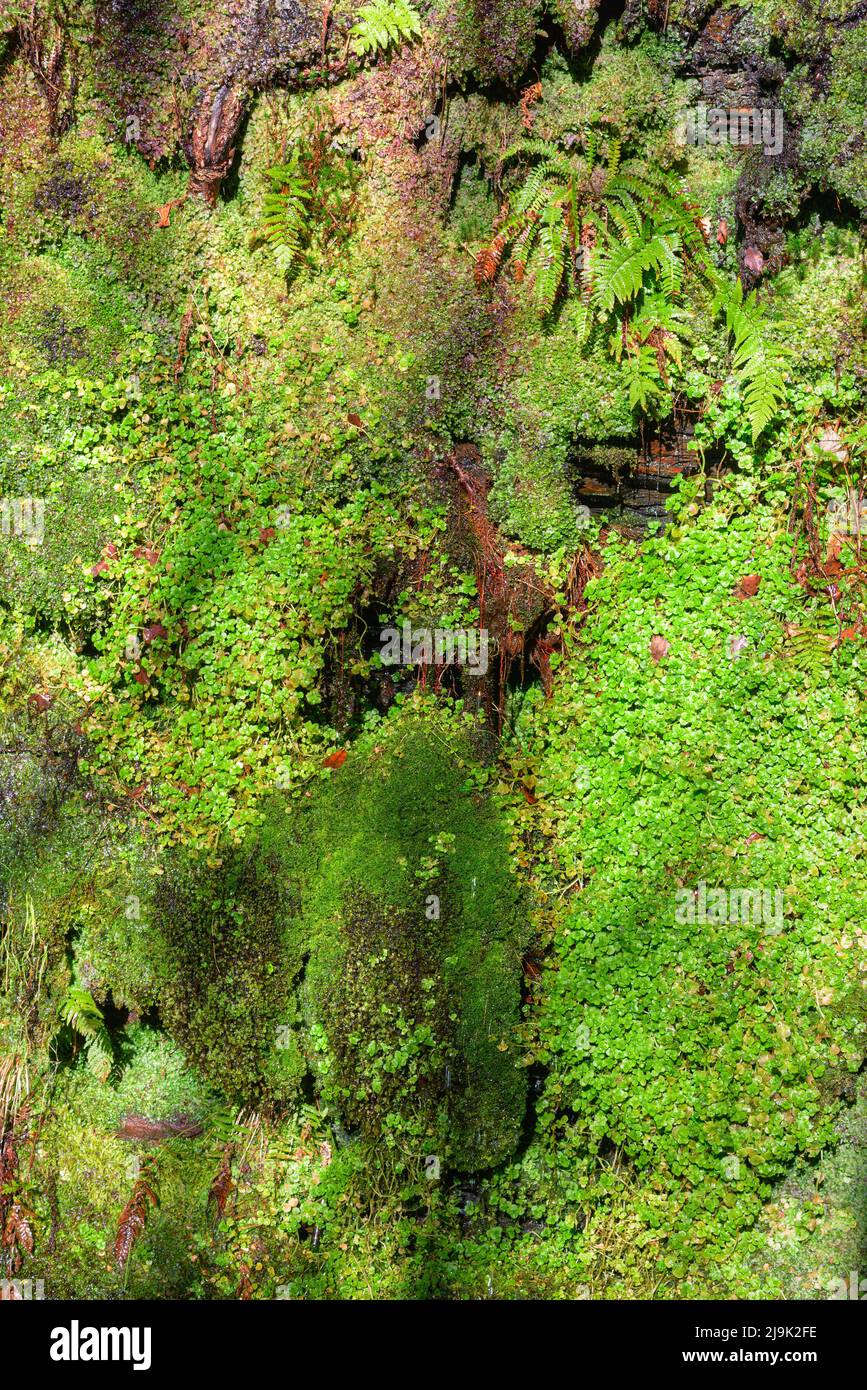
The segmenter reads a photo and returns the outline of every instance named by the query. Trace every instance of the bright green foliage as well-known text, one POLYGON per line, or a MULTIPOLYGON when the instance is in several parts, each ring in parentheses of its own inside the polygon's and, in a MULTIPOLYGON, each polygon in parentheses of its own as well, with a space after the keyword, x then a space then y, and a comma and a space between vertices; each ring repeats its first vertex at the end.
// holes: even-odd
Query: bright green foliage
POLYGON ((351 29, 351 50, 359 57, 385 50, 406 40, 419 36, 421 32, 419 15, 406 0, 374 0, 374 2, 360 7, 358 19, 351 29))
POLYGON ((676 144, 672 121, 709 54, 700 5, 673 2, 665 25, 628 5, 621 24, 587 4, 513 0, 298 8, 298 21, 265 4, 251 45, 231 42, 232 7, 175 1, 104 16, 94 44, 92 5, 70 6, 59 129, 47 135, 47 99, 20 42, 1 37, 0 497, 45 499, 45 537, 0 536, 0 1127, 15 1130, 36 1245, 20 1270, 58 1297, 382 1299, 820 1297, 863 1248, 863 1099, 845 1116, 864 1054, 863 554, 854 538, 831 540, 822 518, 866 473, 867 284, 856 217, 864 195, 864 25, 787 0, 726 8, 764 94, 786 109, 786 154, 676 144), (706 472, 679 485, 666 535, 588 521, 573 491, 590 469, 620 477, 676 405, 706 472), (377 637, 385 624, 500 628, 506 603, 514 616, 485 680, 381 665, 377 637), (227 78, 248 109, 214 207, 187 193, 189 141, 227 78), (701 884, 770 894, 772 922, 677 916, 701 884), (153 1155, 161 1193, 123 1273, 112 1255, 117 1219, 153 1155), (735 280, 738 260, 755 239, 766 259, 757 295, 735 280), (488 717, 511 651, 503 723, 488 717), (223 1208, 211 1186, 217 1174, 233 1183, 223 1208))
POLYGON ((535 162, 532 171, 510 201, 509 214, 493 246, 478 257, 477 275, 490 280, 506 247, 511 247, 512 263, 519 279, 530 273, 535 279, 536 304, 542 316, 550 314, 562 292, 580 293, 586 310, 578 341, 587 338, 595 323, 609 326, 611 351, 621 366, 631 408, 647 413, 668 385, 668 360, 681 370, 683 341, 690 338, 689 317, 684 304, 684 279, 688 275, 716 293, 710 313, 724 312, 734 343, 733 364, 755 440, 778 413, 785 395, 783 376, 784 350, 770 341, 755 290, 745 297, 740 279, 730 288, 709 259, 696 210, 672 176, 649 170, 637 160, 621 165, 621 141, 610 140, 606 165, 595 163, 597 139, 590 135, 585 154, 567 153, 546 140, 524 139, 504 153, 503 165, 520 156, 535 162))
POLYGON ((786 355, 785 348, 779 345, 769 346, 763 309, 757 302, 755 289, 744 297, 742 281, 737 280, 732 288, 717 281, 714 310, 724 312, 728 329, 734 340, 733 365, 755 441, 777 413, 785 394, 782 365, 786 355))
POLYGON ((89 1070, 100 1080, 106 1080, 112 1065, 112 1051, 111 1040, 106 1027, 103 1014, 94 1001, 90 992, 78 986, 70 986, 67 996, 61 1003, 58 1011, 61 1022, 86 1039, 86 1057, 89 1070))
POLYGON ((862 657, 841 650, 832 677, 805 673, 777 648, 802 604, 789 572, 789 544, 768 518, 733 516, 717 508, 673 536, 646 541, 640 552, 618 541, 607 546, 605 574, 590 585, 591 612, 550 704, 533 706, 540 733, 530 745, 553 853, 568 893, 556 937, 558 968, 549 975, 536 1055, 550 1066, 542 1122, 578 1146, 607 1139, 622 1147, 650 1189, 669 1194, 664 1211, 638 1199, 643 1218, 672 1232, 672 1267, 687 1268, 681 1246, 723 1245, 738 1228, 753 1222, 771 1183, 800 1151, 814 1154, 834 1136, 829 1098, 841 1091, 863 1052, 867 1015, 858 966, 864 940, 861 919, 867 884, 858 865, 863 799, 851 761, 867 735, 861 713, 862 657), (682 905, 703 882, 709 889, 765 891, 774 907, 761 921, 728 907, 724 920, 689 921, 682 905), (760 571, 759 596, 745 600, 734 593, 741 575, 760 571), (655 662, 650 649, 655 635, 669 646, 655 662))
POLYGON ((311 195, 308 184, 300 169, 298 149, 294 149, 289 161, 266 170, 271 183, 271 189, 264 199, 263 208, 264 235, 274 248, 277 265, 286 274, 290 273, 301 254, 305 230, 306 210, 305 206, 311 195))

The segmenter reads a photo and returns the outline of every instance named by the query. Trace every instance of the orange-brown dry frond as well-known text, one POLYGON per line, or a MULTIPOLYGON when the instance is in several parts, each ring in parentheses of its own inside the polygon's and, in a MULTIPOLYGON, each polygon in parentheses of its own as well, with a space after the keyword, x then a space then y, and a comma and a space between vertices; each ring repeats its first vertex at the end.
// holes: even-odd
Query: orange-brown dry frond
POLYGON ((542 85, 540 81, 530 85, 523 91, 520 99, 521 119, 524 128, 530 132, 533 128, 535 114, 529 108, 542 97, 542 85))
POLYGON ((503 233, 498 233, 488 247, 483 248, 476 257, 474 269, 475 280, 478 287, 492 283, 498 272, 506 244, 506 239, 503 233))
POLYGON ((115 1258, 118 1266, 123 1269, 127 1263, 133 1246, 143 1231, 145 1226, 150 1205, 157 1206, 158 1200, 153 1184, 155 1175, 153 1165, 148 1165, 147 1169, 144 1169, 135 1182, 131 1198, 121 1213, 115 1244, 115 1258))

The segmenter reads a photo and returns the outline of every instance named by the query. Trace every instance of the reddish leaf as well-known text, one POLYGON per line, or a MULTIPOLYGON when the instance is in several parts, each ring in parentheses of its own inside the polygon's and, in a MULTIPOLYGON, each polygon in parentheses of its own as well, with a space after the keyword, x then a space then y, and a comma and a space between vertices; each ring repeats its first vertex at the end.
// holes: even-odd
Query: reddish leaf
POLYGON ((227 1201, 234 1185, 231 1172, 232 1152, 232 1145, 227 1145, 219 1168, 209 1188, 208 1204, 214 1203, 220 1216, 224 1214, 227 1201))
POLYGON ((158 638, 164 638, 168 636, 168 631, 161 623, 155 623, 142 628, 142 635, 143 639, 147 644, 158 638))
POLYGON ((101 560, 91 568, 91 574, 95 577, 109 569, 109 565, 106 559, 101 560))
POLYGON ((663 637, 655 634, 651 640, 649 649, 653 662, 657 663, 668 654, 670 645, 668 641, 663 637))
POLYGON ((717 241, 720 246, 726 245, 728 239, 729 229, 727 219, 722 219, 718 222, 717 231, 717 241))
POLYGON ((149 564, 155 564, 159 557, 158 552, 153 549, 149 546, 140 546, 135 549, 134 554, 134 558, 144 558, 149 564))
POLYGON ((53 698, 49 692, 38 692, 30 695, 29 699, 29 703, 33 708, 39 712, 44 712, 50 707, 53 698))
POLYGON ((118 547, 113 543, 108 543, 103 549, 101 553, 104 558, 109 559, 117 558, 118 552, 118 547))
POLYGON ((755 596, 758 592, 762 578, 757 574, 749 574, 741 579, 735 589, 735 595, 742 599, 755 596))
POLYGON ((760 275, 764 269, 765 263, 764 257, 761 252, 757 247, 747 247, 743 253, 743 263, 746 269, 753 275, 760 275))
POLYGON ((133 1246, 145 1228, 149 1206, 158 1206, 158 1199, 153 1184, 154 1178, 152 1165, 149 1165, 136 1180, 131 1197, 121 1214, 117 1231, 114 1250, 116 1262, 120 1268, 124 1267, 128 1260, 133 1246))
POLYGON ((276 537, 276 529, 270 526, 260 529, 259 536, 260 541, 267 544, 276 537))
POLYGON ((826 554, 826 564, 832 561, 837 561, 842 551, 843 537, 839 532, 834 532, 829 539, 826 554))
POLYGON ((323 760, 323 766, 327 768, 331 768, 335 769, 341 767, 345 761, 347 756, 347 751, 342 749, 326 756, 323 760))
POLYGON ((133 678, 136 682, 143 686, 149 685, 150 681, 148 675, 141 668, 134 673, 133 678))
POLYGON ((745 838, 744 843, 748 845, 749 844, 766 839, 766 836, 758 832, 753 832, 745 838))
POLYGON ((363 423, 361 417, 356 413, 350 413, 347 418, 349 423, 357 428, 363 428, 363 423))

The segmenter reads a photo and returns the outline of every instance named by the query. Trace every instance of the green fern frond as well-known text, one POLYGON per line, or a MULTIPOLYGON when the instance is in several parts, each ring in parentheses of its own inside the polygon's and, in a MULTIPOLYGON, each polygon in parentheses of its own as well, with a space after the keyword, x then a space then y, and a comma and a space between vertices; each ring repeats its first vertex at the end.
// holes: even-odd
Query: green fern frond
POLYGON ((544 139, 525 136, 513 143, 500 157, 500 163, 504 164, 519 156, 526 158, 539 157, 549 161, 559 161, 565 158, 558 145, 544 139))
POLYGON ((550 168, 544 163, 531 173, 514 202, 513 207, 513 215, 517 220, 528 212, 537 211, 551 197, 550 178, 550 168))
POLYGON ((266 172, 273 185, 263 200, 262 236, 273 245, 278 266, 286 274, 292 270, 301 254, 306 227, 306 203, 312 195, 300 167, 297 149, 288 162, 269 168, 266 172))
POLYGON ((636 241, 641 237, 642 217, 632 198, 625 190, 617 190, 613 196, 606 203, 607 211, 610 218, 620 230, 623 241, 636 241))
POLYGON ((617 303, 625 303, 638 295, 643 287, 645 271, 658 270, 670 255, 670 248, 663 238, 651 234, 650 228, 646 226, 644 238, 636 243, 631 241, 623 245, 617 244, 613 250, 606 250, 598 257, 595 296, 600 306, 607 311, 611 311, 617 303))
POLYGON ((814 682, 827 677, 828 670, 832 663, 836 644, 836 634, 825 632, 818 629, 802 627, 789 629, 783 643, 778 648, 777 654, 788 660, 814 682))
POLYGON ((86 1040, 85 1052, 87 1067, 98 1080, 106 1081, 113 1065, 112 1043, 101 1012, 89 991, 74 985, 69 988, 66 998, 59 1005, 58 1013, 61 1021, 86 1040))
POLYGON ((357 20, 350 30, 350 44, 353 52, 358 58, 387 49, 406 40, 417 37, 421 34, 420 16, 406 0, 373 0, 373 3, 362 6, 357 20))
POLYGON ((553 307, 562 283, 566 263, 567 239, 562 210, 557 204, 549 203, 544 212, 539 225, 538 244, 536 267, 536 296, 538 308, 543 316, 547 315, 553 307))
POLYGON ((788 351, 780 345, 772 345, 768 336, 764 309, 758 302, 755 289, 745 296, 742 283, 739 278, 732 287, 717 279, 713 308, 716 313, 724 312, 727 328, 734 341, 733 366, 735 376, 741 388, 754 443, 776 415, 785 398, 784 366, 788 351))
POLYGON ((662 386, 655 348, 648 344, 643 344, 633 348, 623 356, 621 367, 631 408, 646 411, 650 405, 653 398, 660 394, 662 386))

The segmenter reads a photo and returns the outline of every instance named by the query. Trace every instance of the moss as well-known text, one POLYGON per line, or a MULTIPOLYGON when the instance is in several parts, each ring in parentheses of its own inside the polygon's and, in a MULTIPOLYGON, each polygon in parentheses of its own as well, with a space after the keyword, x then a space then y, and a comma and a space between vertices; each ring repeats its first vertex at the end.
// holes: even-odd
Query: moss
POLYGON ((533 108, 533 130, 548 139, 562 140, 593 128, 607 133, 614 132, 623 140, 625 150, 653 156, 673 122, 684 85, 676 76, 676 51, 673 46, 649 34, 630 46, 619 42, 610 27, 604 33, 591 72, 586 72, 553 47, 541 68, 542 97, 533 108))
POLYGON ((551 0, 550 11, 562 27, 565 39, 570 49, 579 50, 589 42, 595 30, 600 0, 551 0))
POLYGON ((838 30, 830 53, 828 75, 823 89, 816 91, 806 74, 794 74, 784 88, 785 109, 800 130, 800 156, 809 174, 821 187, 829 185, 863 214, 867 211, 867 37, 867 20, 859 24, 838 30))
POLYGON ((518 1064, 516 1029, 520 1010, 520 955, 527 931, 519 891, 509 871, 505 833, 489 797, 480 791, 480 773, 468 735, 431 710, 424 719, 412 710, 395 715, 355 746, 352 755, 316 799, 293 845, 291 830, 274 820, 270 834, 281 837, 302 881, 303 931, 310 953, 304 988, 314 1014, 323 1021, 337 1065, 337 1089, 356 1086, 348 1111, 356 1118, 361 1088, 381 1137, 403 1124, 391 1101, 410 1094, 409 1079, 421 1083, 422 1113, 411 1116, 405 1141, 441 1140, 446 1161, 458 1168, 485 1167, 502 1160, 517 1144, 525 1106, 525 1080, 518 1064), (374 1036, 358 1025, 362 1015, 371 1023, 382 1006, 374 1036), (369 1084, 379 1069, 381 1105, 369 1084))
POLYGON ((821 371, 828 362, 836 362, 851 370, 865 369, 864 327, 867 308, 863 268, 856 237, 831 225, 822 225, 817 219, 802 232, 790 237, 787 250, 788 266, 775 278, 772 291, 774 308, 785 320, 787 337, 803 372, 821 371))
POLYGON ((546 331, 527 316, 524 335, 515 334, 504 368, 508 405, 503 426, 486 438, 486 452, 496 477, 490 496, 491 515, 506 533, 537 551, 580 542, 582 518, 570 496, 567 464, 576 437, 592 439, 630 438, 634 433, 633 417, 619 387, 616 371, 601 343, 575 351, 576 321, 582 310, 579 301, 569 301, 546 331))
POLYGON ((43 1177, 35 1208, 36 1250, 27 1267, 27 1278, 44 1279, 46 1298, 105 1298, 187 1298, 199 1295, 199 1268, 190 1258, 190 1237, 197 1228, 204 1233, 208 1221, 205 1194, 215 1164, 206 1138, 178 1138, 151 1146, 122 1139, 116 1132, 124 1116, 131 1113, 161 1120, 182 1116, 196 1122, 206 1118, 214 1103, 185 1066, 180 1051, 154 1029, 128 1028, 122 1066, 112 1083, 102 1085, 79 1066, 63 1071, 53 1089, 40 1133, 40 1165, 43 1177), (150 1210, 145 1229, 136 1245, 126 1273, 116 1266, 113 1249, 120 1214, 132 1191, 139 1161, 150 1153, 157 1161, 159 1206, 150 1210), (201 1193, 201 1201, 190 1200, 191 1192, 201 1193), (57 1240, 50 1239, 51 1231, 62 1233, 57 1240))
POLYGON ((472 76, 482 83, 498 80, 515 83, 521 78, 532 58, 540 15, 539 0, 529 3, 524 0, 454 0, 442 23, 442 29, 451 68, 456 76, 472 76))
POLYGON ((181 855, 170 862, 154 893, 151 908, 158 955, 156 965, 160 1018, 199 1072, 231 1099, 283 1104, 294 1097, 305 1069, 302 1053, 291 1035, 295 1014, 292 998, 293 981, 301 968, 301 953, 291 933, 291 897, 276 860, 246 851, 232 851, 218 867, 181 855))

